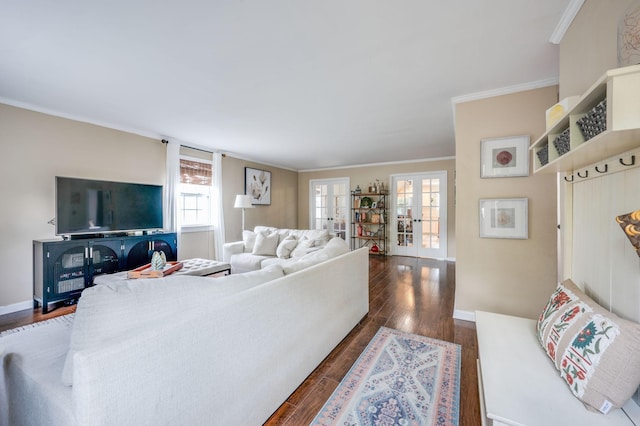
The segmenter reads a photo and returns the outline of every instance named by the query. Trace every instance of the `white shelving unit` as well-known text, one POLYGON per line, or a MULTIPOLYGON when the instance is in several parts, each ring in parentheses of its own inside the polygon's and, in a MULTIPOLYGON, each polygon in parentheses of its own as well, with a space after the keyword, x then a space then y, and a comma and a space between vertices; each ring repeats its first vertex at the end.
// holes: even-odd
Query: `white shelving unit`
POLYGON ((570 172, 635 148, 640 147, 640 64, 607 71, 560 120, 544 133, 530 148, 533 163, 534 173, 570 172), (606 130, 586 142, 581 131, 576 123, 605 98, 607 102, 606 121, 606 130), (570 150, 562 155, 558 153, 553 143, 556 137, 568 128, 570 131, 570 150), (546 146, 548 150, 548 163, 542 164, 537 153, 546 146))

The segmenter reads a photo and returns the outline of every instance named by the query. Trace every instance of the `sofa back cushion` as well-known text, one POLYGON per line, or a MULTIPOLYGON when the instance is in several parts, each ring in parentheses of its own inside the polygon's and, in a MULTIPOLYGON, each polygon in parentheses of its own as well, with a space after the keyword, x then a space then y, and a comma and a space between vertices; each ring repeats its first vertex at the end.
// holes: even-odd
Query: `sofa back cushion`
POLYGON ((265 232, 261 232, 256 234, 256 238, 254 246, 251 254, 257 255, 270 256, 276 256, 276 250, 278 246, 279 236, 277 232, 273 232, 269 233, 265 232))
POLYGON ((71 334, 70 343, 63 370, 62 379, 64 384, 71 385, 73 381, 73 362, 74 354, 85 349, 101 348, 113 341, 135 335, 142 327, 154 325, 158 327, 189 310, 206 308, 228 296, 278 278, 284 275, 282 266, 274 265, 258 271, 215 278, 188 276, 170 276, 162 278, 114 281, 85 289, 78 303, 71 334))

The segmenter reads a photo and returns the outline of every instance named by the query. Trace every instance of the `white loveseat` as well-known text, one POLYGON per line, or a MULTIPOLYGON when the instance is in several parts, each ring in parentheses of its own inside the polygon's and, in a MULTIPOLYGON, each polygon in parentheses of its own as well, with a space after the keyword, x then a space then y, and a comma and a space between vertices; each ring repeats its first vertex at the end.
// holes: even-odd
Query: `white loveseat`
POLYGON ((217 278, 181 277, 114 282, 89 288, 82 295, 71 327, 52 323, 0 337, 0 355, 3 367, 0 383, 0 425, 156 425, 236 425, 261 425, 368 312, 368 251, 362 249, 346 253, 285 275, 283 266, 275 265, 254 272, 217 278))
POLYGON ((243 241, 230 242, 223 245, 223 260, 231 265, 231 273, 239 273, 257 270, 263 267, 275 264, 284 266, 295 263, 311 253, 322 250, 333 237, 327 230, 312 230, 290 229, 261 226, 256 226, 253 231, 243 231, 243 241))

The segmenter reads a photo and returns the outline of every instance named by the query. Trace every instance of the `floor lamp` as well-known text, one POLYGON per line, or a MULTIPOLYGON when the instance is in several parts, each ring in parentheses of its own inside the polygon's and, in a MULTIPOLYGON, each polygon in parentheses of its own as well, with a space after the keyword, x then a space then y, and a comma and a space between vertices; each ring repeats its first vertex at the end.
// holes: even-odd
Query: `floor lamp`
POLYGON ((235 199, 234 208, 242 208, 242 230, 245 231, 245 209, 254 207, 252 204, 250 195, 244 195, 238 194, 235 199))

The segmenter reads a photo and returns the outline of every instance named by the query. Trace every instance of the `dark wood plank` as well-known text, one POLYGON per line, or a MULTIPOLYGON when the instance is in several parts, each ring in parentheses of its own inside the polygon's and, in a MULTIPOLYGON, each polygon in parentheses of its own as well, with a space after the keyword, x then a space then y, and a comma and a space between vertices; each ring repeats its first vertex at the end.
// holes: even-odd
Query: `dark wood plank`
MULTIPOLYGON (((385 326, 459 344, 462 348, 460 395, 460 426, 481 425, 478 394, 476 361, 478 351, 477 347, 475 323, 453 320, 455 289, 455 264, 451 262, 396 256, 390 257, 370 256, 370 312, 329 355, 273 415, 265 424, 269 426, 279 425, 296 426, 309 424, 380 327, 385 326)), ((39 308, 0 316, 0 331, 74 312, 76 306, 61 306, 44 315, 39 308)))
POLYGON ((459 344, 462 348, 460 392, 460 426, 476 426, 481 424, 478 392, 476 362, 478 350, 474 323, 453 319, 455 288, 455 264, 451 262, 395 256, 390 257, 370 256, 370 312, 360 323, 335 349, 265 424, 269 426, 279 425, 296 426, 309 424, 327 400, 380 327, 385 326, 459 344))

